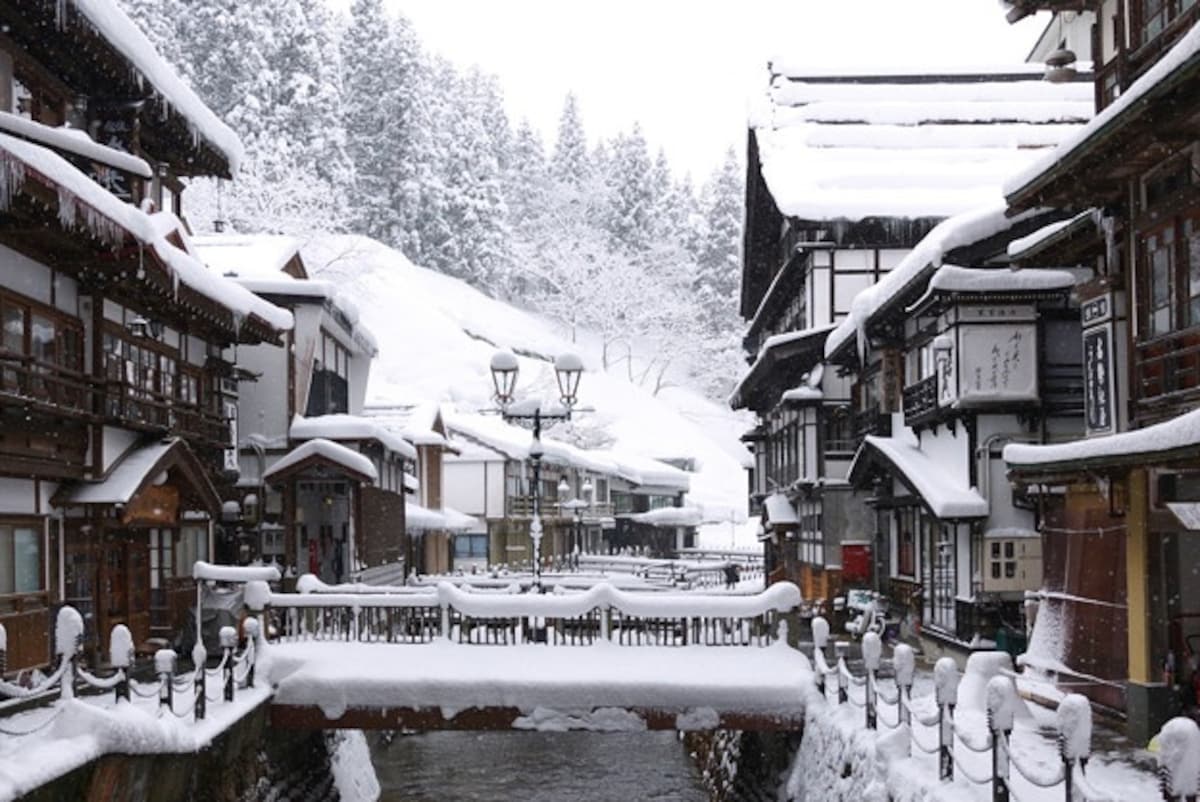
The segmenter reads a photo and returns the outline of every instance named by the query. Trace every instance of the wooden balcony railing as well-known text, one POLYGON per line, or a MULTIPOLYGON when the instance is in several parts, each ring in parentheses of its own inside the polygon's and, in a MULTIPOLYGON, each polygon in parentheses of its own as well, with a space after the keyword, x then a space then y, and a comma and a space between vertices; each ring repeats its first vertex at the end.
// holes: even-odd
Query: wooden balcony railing
POLYGON ((96 404, 96 390, 93 384, 84 374, 34 360, 31 356, 0 355, 0 394, 6 403, 16 402, 27 405, 84 416, 93 414, 96 404))
POLYGON ((1177 400, 1182 402, 1200 395, 1200 327, 1136 345, 1134 373, 1136 388, 1136 402, 1139 408, 1169 406, 1177 400))
POLYGON ((876 408, 862 410, 855 413, 855 435, 859 441, 867 435, 884 436, 891 436, 891 415, 876 408))
POLYGON ((210 410, 181 402, 169 394, 139 385, 125 373, 125 360, 110 354, 106 362, 102 415, 110 421, 135 428, 172 433, 213 446, 227 446, 230 442, 231 434, 228 422, 210 410))
POLYGON ((938 411, 937 396, 937 380, 936 376, 931 375, 911 385, 906 386, 903 391, 903 406, 906 425, 912 426, 932 417, 938 411))
MULTIPOLYGON (((533 510, 533 501, 532 496, 523 495, 506 497, 506 515, 510 517, 531 517, 533 510)), ((563 509, 560 505, 560 499, 542 497, 541 502, 541 517, 546 518, 560 518, 566 520, 574 519, 574 512, 569 509, 563 509)), ((612 503, 607 502, 599 502, 582 509, 582 515, 585 520, 598 516, 611 517, 614 512, 612 503)))

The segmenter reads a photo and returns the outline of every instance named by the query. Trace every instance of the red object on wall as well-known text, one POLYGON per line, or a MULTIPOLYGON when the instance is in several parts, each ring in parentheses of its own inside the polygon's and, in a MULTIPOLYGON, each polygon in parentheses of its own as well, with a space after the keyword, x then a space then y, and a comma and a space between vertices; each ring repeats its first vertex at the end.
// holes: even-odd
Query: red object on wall
POLYGON ((867 544, 843 544, 842 549, 842 582, 869 582, 871 578, 871 546, 867 544))

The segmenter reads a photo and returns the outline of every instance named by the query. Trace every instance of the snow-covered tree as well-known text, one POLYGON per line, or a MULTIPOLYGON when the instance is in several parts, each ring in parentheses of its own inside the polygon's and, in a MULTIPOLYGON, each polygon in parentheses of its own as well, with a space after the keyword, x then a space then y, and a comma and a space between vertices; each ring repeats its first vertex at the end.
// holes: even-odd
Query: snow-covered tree
POLYGON ((570 92, 565 99, 559 122, 555 147, 551 161, 551 171, 554 178, 559 182, 581 186, 591 175, 586 137, 576 97, 570 92))

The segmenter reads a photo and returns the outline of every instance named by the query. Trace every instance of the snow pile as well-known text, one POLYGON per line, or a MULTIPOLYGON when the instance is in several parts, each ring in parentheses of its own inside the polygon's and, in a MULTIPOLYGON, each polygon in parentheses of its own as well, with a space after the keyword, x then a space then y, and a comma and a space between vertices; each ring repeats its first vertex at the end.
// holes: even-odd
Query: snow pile
POLYGON ((1188 798, 1200 793, 1200 728, 1192 719, 1177 717, 1167 722, 1162 728, 1158 736, 1159 751, 1157 757, 1158 763, 1165 776, 1165 790, 1175 797, 1188 798))
POLYGON ((373 802, 379 798, 381 790, 370 757, 369 747, 364 733, 360 730, 341 730, 330 733, 327 737, 330 754, 331 771, 339 799, 343 802, 373 802))
POLYGON ((204 580, 245 583, 255 581, 271 582, 280 580, 281 574, 277 566, 239 566, 214 564, 203 561, 196 561, 193 567, 193 578, 197 580, 204 580))
POLYGON ((1014 69, 984 68, 982 80, 964 81, 961 76, 922 76, 921 80, 882 80, 861 75, 860 80, 842 81, 816 70, 810 73, 791 71, 773 76, 766 111, 753 120, 764 179, 779 210, 786 216, 810 220, 857 220, 872 216, 910 218, 945 217, 963 212, 996 198, 1004 179, 1081 127, 1092 116, 1092 87, 1085 83, 1048 84, 1039 73, 1024 65, 1014 69))
MULTIPOLYGON (((746 428, 745 419, 686 390, 671 388, 654 395, 623 377, 623 366, 610 373, 600 369, 599 344, 581 335, 580 342, 567 342, 550 322, 489 297, 451 277, 412 265, 402 254, 364 237, 324 236, 306 244, 301 252, 313 276, 336 284, 358 305, 362 319, 378 338, 381 351, 373 364, 367 394, 367 406, 402 406, 435 403, 452 413, 478 421, 480 411, 493 409, 489 359, 498 348, 511 349, 519 358, 518 394, 541 399, 558 398, 551 362, 556 355, 570 351, 580 352, 586 368, 580 387, 580 410, 567 430, 582 444, 604 446, 642 459, 693 459, 698 470, 683 474, 689 481, 688 503, 704 509, 705 520, 745 520, 745 472, 750 457, 738 437, 746 428)), ((555 439, 559 429, 546 431, 547 438, 555 439)))
POLYGON ((1086 758, 1090 755, 1092 735, 1092 719, 1090 703, 1087 698, 1079 694, 1069 694, 1060 701, 1056 713, 1056 722, 1058 730, 1062 737, 1062 751, 1065 758, 1072 759, 1086 758))

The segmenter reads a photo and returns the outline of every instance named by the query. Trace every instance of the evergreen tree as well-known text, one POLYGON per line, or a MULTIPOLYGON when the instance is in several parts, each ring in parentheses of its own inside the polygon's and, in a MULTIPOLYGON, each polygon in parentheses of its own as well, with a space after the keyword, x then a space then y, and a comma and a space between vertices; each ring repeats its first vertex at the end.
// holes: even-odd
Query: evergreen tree
POLYGON ((740 277, 744 194, 742 169, 732 148, 727 151, 723 164, 714 174, 705 190, 704 214, 706 231, 697 258, 696 291, 710 329, 715 332, 728 329, 733 320, 740 277))
POLYGON ((566 96, 559 122, 555 148, 551 161, 551 174, 559 182, 581 186, 586 182, 591 172, 588 157, 586 137, 576 98, 572 92, 566 96))
POLYGON ((639 125, 635 124, 629 135, 619 135, 612 141, 612 170, 610 176, 611 194, 607 225, 615 245, 634 253, 645 252, 653 242, 655 225, 654 214, 657 208, 655 179, 646 141, 639 125))

